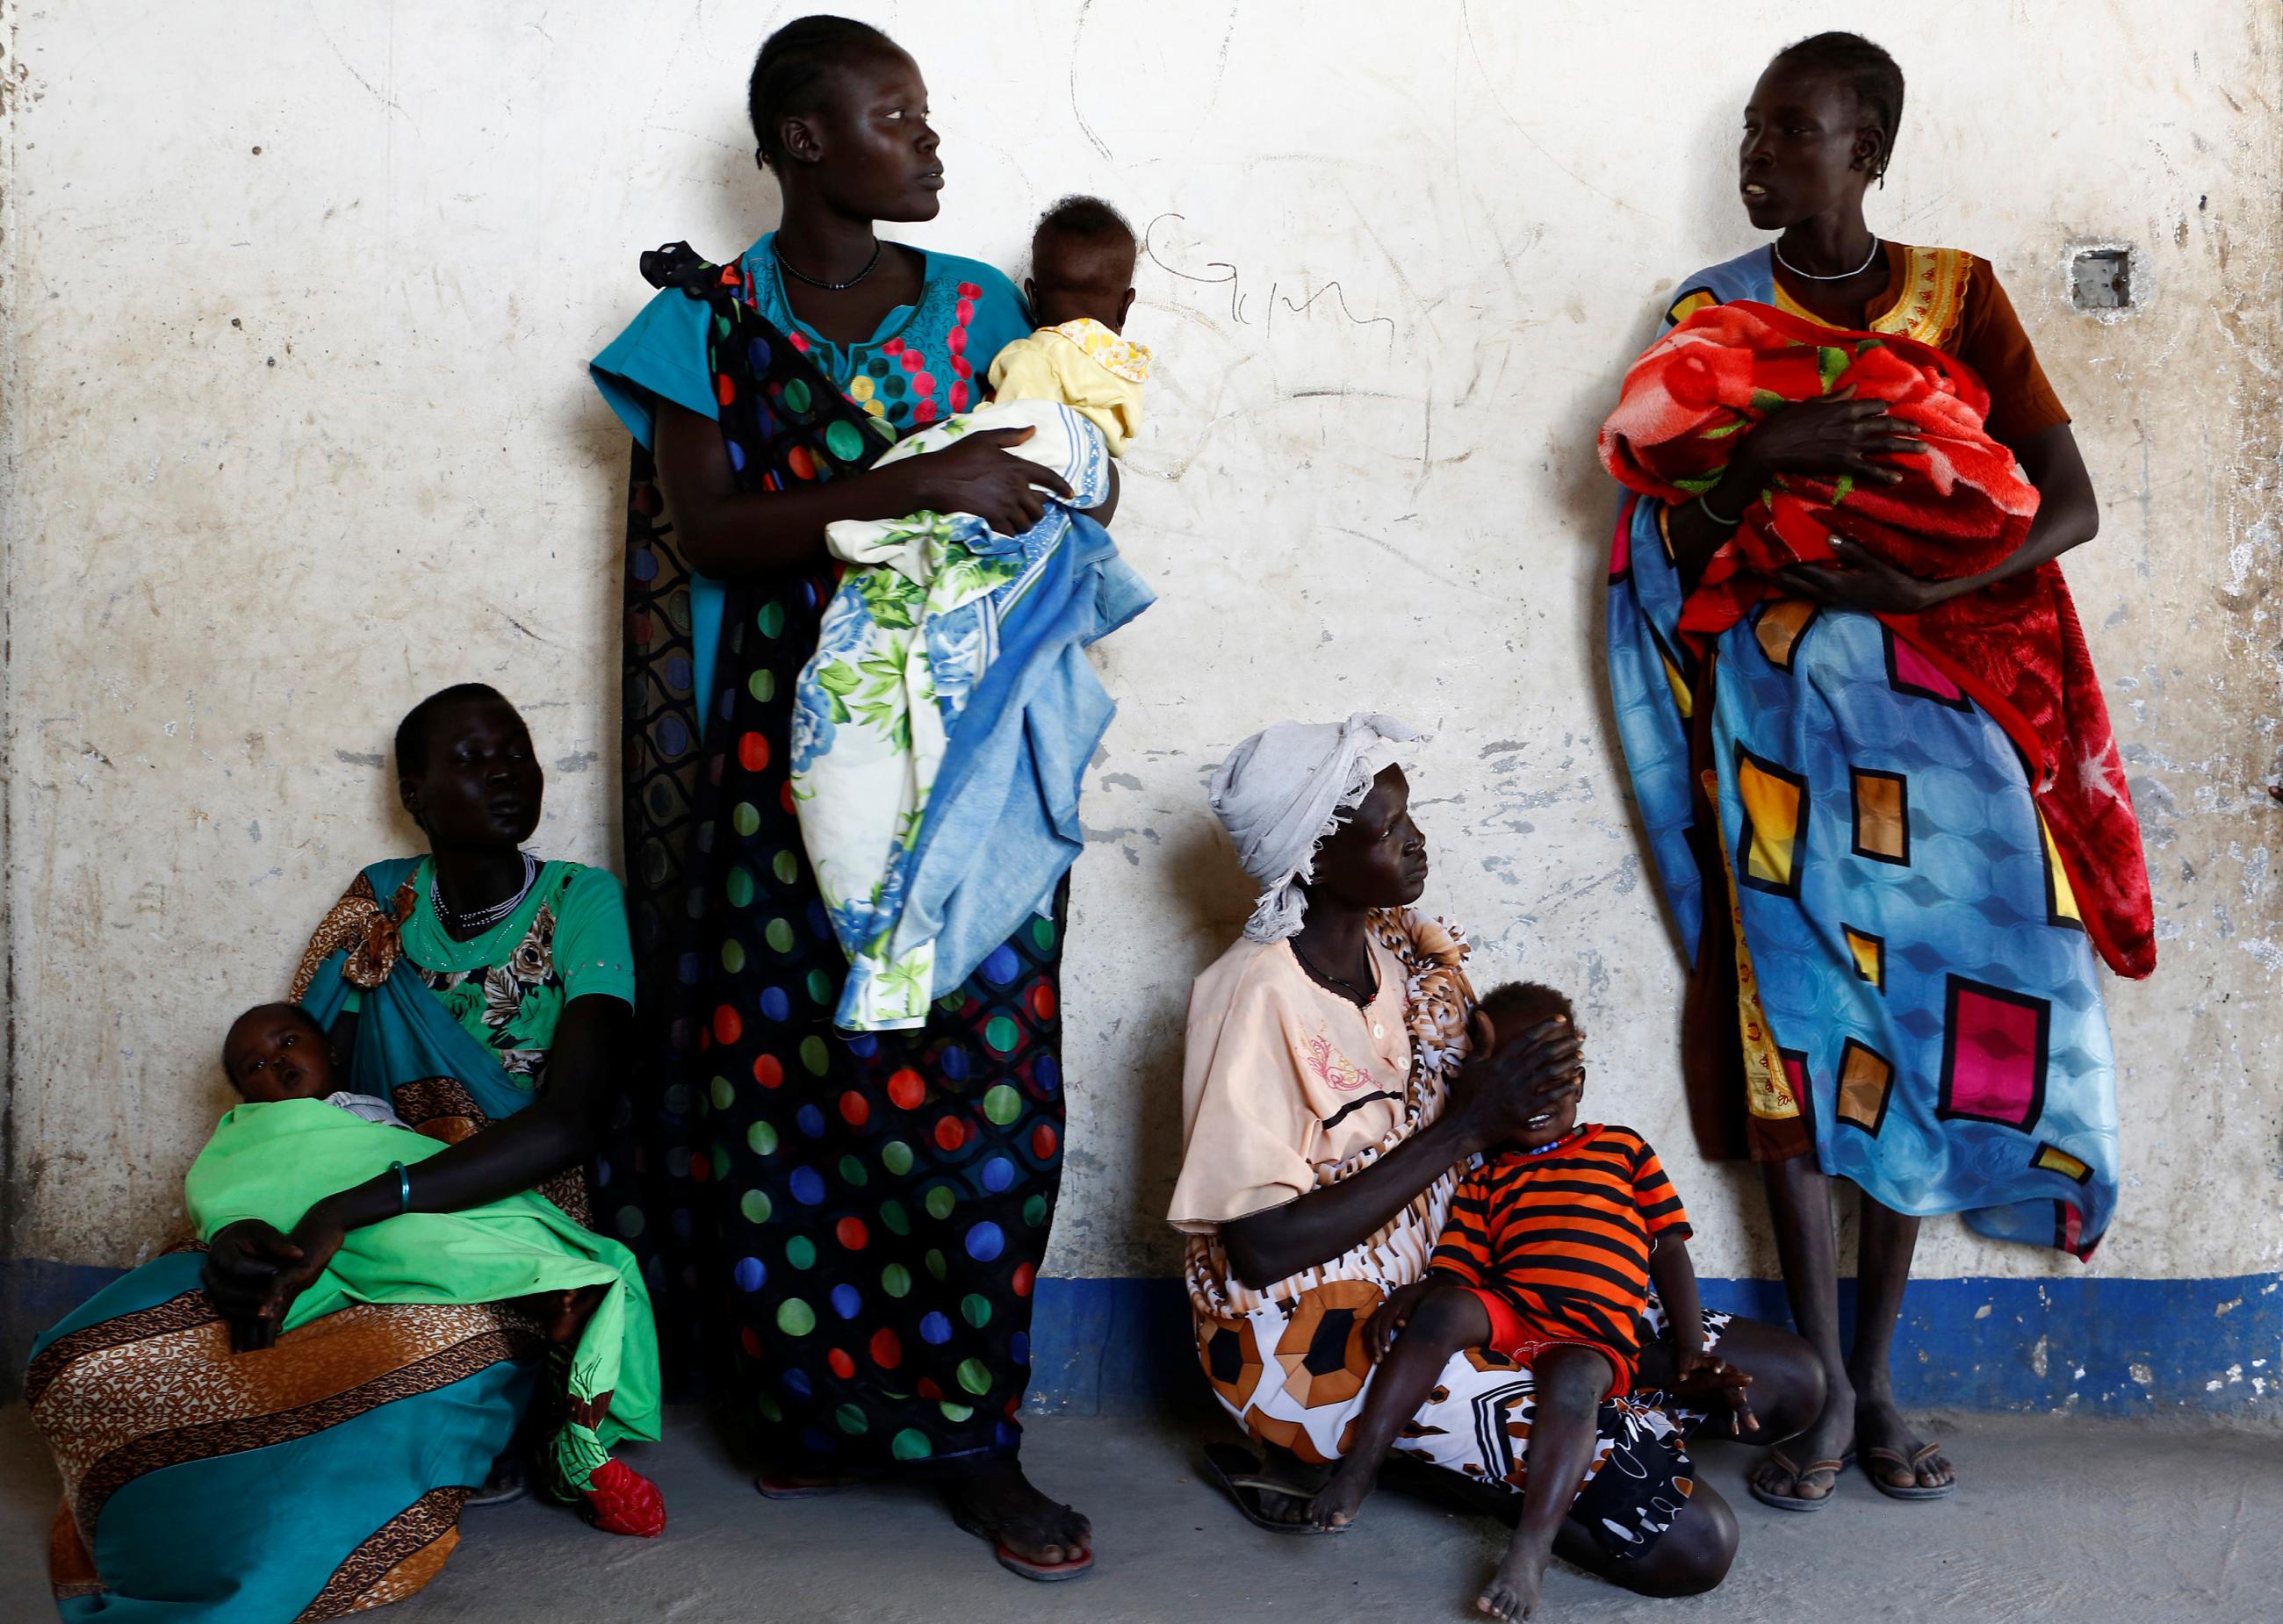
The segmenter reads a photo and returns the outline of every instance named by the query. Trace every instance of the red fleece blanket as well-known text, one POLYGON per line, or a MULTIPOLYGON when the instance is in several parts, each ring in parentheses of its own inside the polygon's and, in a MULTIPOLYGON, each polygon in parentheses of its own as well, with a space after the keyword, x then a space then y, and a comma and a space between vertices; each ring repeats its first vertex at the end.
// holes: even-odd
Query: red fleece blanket
MULTIPOLYGON (((1987 392, 1967 367, 1931 347, 1893 336, 1836 330, 1750 302, 1704 308, 1677 325, 1635 361, 1599 440, 1603 464, 1628 488, 1674 503, 1710 489, 1722 476, 1735 437, 1784 406, 1851 387, 1923 435, 1924 451, 1887 459, 1905 476, 1892 486, 1779 475, 1747 512, 1734 538, 1713 556, 1680 617, 1681 632, 1708 642, 1765 598, 1786 595, 1773 572, 1792 563, 1831 560, 1834 531, 1895 566, 1926 579, 1979 574, 2011 554, 2028 533, 2039 498, 2007 449, 1986 434, 1987 392)), ((2038 802, 2095 946, 2115 972, 2137 979, 2155 966, 2152 905, 2139 832, 2097 675, 2060 566, 2051 563, 1916 614, 1878 617, 1982 705, 2022 752, 2038 802)))

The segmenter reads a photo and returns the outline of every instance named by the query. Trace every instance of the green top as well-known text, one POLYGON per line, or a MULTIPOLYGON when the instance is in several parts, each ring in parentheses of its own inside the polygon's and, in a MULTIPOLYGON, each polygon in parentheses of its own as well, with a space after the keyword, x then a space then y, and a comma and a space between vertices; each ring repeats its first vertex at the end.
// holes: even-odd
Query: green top
POLYGON ((634 1003, 635 983, 630 936, 621 884, 610 871, 572 862, 545 862, 528 895, 512 914, 470 941, 456 942, 446 933, 430 902, 433 859, 424 858, 415 871, 413 910, 401 932, 405 956, 462 1028, 493 1051, 511 1084, 534 1091, 543 1084, 546 1059, 563 1009, 572 998, 596 993, 634 1003))

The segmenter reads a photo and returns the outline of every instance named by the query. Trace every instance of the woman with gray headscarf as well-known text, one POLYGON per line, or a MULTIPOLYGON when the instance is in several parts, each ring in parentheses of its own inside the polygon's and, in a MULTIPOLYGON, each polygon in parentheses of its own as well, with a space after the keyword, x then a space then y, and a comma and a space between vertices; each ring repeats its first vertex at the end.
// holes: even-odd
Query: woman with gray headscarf
MULTIPOLYGON (((1188 1013, 1184 1090, 1185 1159, 1168 1217, 1188 1236, 1185 1271, 1204 1364, 1213 1391, 1267 1458, 1231 1443, 1208 1446, 1207 1465, 1252 1522, 1279 1533, 1320 1534, 1306 1508, 1346 1444, 1373 1367, 1361 1333, 1383 1298, 1421 1278, 1447 1213, 1459 1170, 1574 1092, 1582 1071, 1577 1033, 1554 1022, 1470 1059, 1485 1031, 1464 967, 1464 936, 1413 910, 1429 875, 1424 840, 1409 813, 1409 785, 1396 758, 1420 733, 1391 717, 1361 713, 1338 724, 1281 723, 1240 743, 1213 777, 1211 801, 1259 897, 1243 937, 1195 982, 1188 1013)), ((1695 1480, 1683 1434, 1702 1414, 1674 1405, 1652 1386, 1653 1349, 1635 1392, 1603 1404, 1594 1463, 1556 1547, 1570 1560, 1644 1594, 1683 1594, 1718 1584, 1735 1550, 1735 1523, 1717 1493, 1695 1480)), ((1532 1405, 1530 1371, 1496 1355, 1471 1349, 1454 1357, 1400 1451, 1498 1499, 1519 1493, 1532 1405)), ((1788 1333, 1708 1314, 1706 1339, 1752 1374, 1756 1435, 1780 1436, 1804 1424, 1820 1404, 1812 1356, 1788 1333)))

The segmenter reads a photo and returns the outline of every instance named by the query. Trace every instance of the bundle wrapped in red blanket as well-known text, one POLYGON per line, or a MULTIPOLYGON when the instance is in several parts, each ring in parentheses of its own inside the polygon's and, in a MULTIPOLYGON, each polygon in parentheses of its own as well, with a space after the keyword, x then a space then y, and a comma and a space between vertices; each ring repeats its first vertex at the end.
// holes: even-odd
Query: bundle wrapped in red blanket
MULTIPOLYGON (((1788 595, 1775 573, 1791 564, 1834 562, 1834 532, 1910 575, 1936 580, 1980 574, 2014 552, 2029 531, 2039 498, 2009 451, 1985 432, 1988 394, 1971 369, 1939 351, 1901 337, 1837 330, 1752 302, 1703 308, 1675 326, 1632 363, 1599 442, 1604 466, 1628 488, 1671 502, 1687 500, 1718 483, 1737 439, 1773 411, 1850 388, 1922 436, 1923 450, 1887 459, 1905 477, 1892 485, 1777 475, 1706 568, 1680 618, 1681 632, 1708 643, 1766 597, 1788 595)), ((1914 614, 1879 618, 1980 703, 2016 744, 2096 948, 2119 975, 2145 976, 2155 965, 2152 906, 2139 834, 2107 711, 2069 592, 2057 564, 2051 563, 1914 614)))

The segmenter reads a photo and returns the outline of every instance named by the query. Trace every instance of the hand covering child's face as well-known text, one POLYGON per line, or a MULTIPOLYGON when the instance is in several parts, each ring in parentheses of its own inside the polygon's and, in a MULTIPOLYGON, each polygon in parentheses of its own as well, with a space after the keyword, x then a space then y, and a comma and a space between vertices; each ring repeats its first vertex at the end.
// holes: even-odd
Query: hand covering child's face
POLYGON ((332 1060, 325 1037, 308 1015, 292 1005, 269 1005, 248 1012, 234 1023, 225 1040, 224 1064, 230 1079, 248 1102, 269 1102, 287 1099, 322 1099, 333 1092, 332 1060))
MULTIPOLYGON (((1501 1051, 1526 1042, 1538 1026, 1550 1021, 1568 1025, 1570 1018, 1557 1008, 1541 1006, 1512 1008, 1490 1012, 1496 1051, 1501 1051)), ((1554 1142, 1570 1131, 1576 1124, 1582 1102, 1582 1069, 1579 1091, 1568 1096, 1548 1113, 1530 1119, 1525 1131, 1511 1142, 1519 1149, 1535 1149, 1554 1142)))

